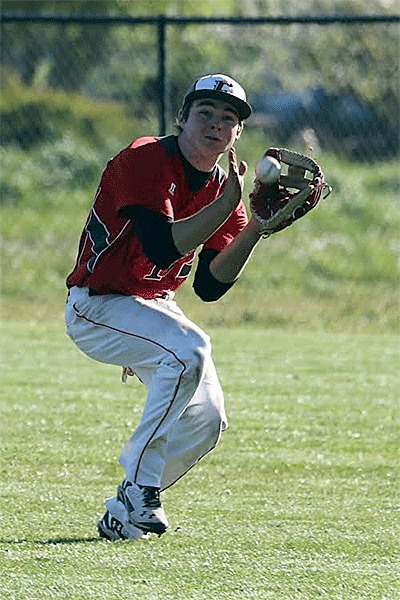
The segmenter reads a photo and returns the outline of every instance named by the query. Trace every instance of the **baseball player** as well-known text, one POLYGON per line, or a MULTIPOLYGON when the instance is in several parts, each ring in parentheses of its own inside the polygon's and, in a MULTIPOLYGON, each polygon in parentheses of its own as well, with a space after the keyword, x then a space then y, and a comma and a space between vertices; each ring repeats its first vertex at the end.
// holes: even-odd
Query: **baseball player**
POLYGON ((259 222, 253 217, 248 219, 242 198, 243 178, 248 166, 243 162, 237 163, 234 144, 239 138, 251 110, 242 86, 227 75, 215 74, 199 78, 187 89, 177 118, 178 134, 164 137, 145 137, 136 140, 109 161, 104 171, 80 240, 75 267, 67 279, 68 295, 66 314, 67 332, 79 349, 94 360, 123 367, 124 373, 135 374, 149 390, 140 422, 123 449, 119 460, 126 475, 115 496, 106 501, 106 513, 97 526, 100 536, 111 540, 144 538, 152 532, 162 535, 169 524, 159 494, 178 480, 215 446, 227 425, 223 395, 213 362, 209 337, 185 316, 174 300, 174 293, 187 279, 198 251, 193 289, 204 302, 216 301, 229 290, 238 278, 260 237, 259 222), (226 152, 229 158, 229 173, 225 173, 217 163, 226 152))

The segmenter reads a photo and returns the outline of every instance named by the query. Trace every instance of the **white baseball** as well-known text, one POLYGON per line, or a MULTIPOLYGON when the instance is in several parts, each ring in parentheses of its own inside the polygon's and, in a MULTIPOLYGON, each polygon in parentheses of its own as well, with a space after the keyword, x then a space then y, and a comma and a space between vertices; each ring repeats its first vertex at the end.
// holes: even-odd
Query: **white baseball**
POLYGON ((281 171, 281 166, 278 160, 271 156, 265 156, 260 159, 255 168, 255 173, 258 180, 265 184, 270 184, 275 182, 279 179, 281 171))

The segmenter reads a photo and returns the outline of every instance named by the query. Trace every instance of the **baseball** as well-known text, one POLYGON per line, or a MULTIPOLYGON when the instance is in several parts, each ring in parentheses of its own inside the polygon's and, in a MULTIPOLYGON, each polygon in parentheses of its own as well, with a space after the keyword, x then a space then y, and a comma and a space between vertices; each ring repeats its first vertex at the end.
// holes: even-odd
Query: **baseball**
POLYGON ((270 184, 276 182, 279 178, 281 172, 281 168, 280 164, 278 160, 271 156, 265 156, 260 159, 255 168, 255 173, 257 178, 261 182, 265 184, 270 184))

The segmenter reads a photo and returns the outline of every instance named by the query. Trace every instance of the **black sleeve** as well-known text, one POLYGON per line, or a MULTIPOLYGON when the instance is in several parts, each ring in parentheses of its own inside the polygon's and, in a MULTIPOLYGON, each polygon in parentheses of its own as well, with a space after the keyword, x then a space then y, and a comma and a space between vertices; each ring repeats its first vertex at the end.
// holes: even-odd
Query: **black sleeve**
POLYGON ((167 269, 177 260, 182 256, 175 247, 172 236, 172 220, 160 213, 141 206, 128 206, 124 209, 122 214, 128 216, 132 224, 135 233, 138 237, 142 245, 145 256, 161 269, 167 269))
POLYGON ((212 260, 219 252, 217 250, 209 249, 203 249, 199 255, 198 264, 195 275, 193 284, 193 288, 197 296, 199 296, 203 301, 208 302, 216 301, 224 295, 232 286, 235 282, 227 283, 222 283, 215 278, 210 271, 209 267, 212 260))

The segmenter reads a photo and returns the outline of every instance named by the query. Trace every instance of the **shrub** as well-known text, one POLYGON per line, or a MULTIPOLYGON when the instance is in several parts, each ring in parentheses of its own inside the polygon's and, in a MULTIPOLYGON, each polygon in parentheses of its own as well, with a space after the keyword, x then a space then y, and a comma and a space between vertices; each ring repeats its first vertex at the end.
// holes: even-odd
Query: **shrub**
POLYGON ((45 143, 63 139, 70 131, 80 142, 101 152, 113 152, 122 145, 130 142, 134 137, 148 133, 149 122, 130 118, 125 104, 114 101, 95 101, 82 94, 46 90, 41 91, 22 84, 15 76, 2 74, 2 97, 0 105, 1 141, 2 146, 15 146, 25 150, 35 148, 45 143))

